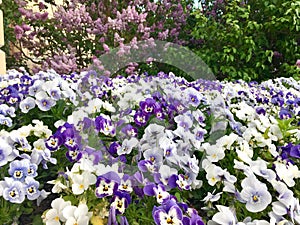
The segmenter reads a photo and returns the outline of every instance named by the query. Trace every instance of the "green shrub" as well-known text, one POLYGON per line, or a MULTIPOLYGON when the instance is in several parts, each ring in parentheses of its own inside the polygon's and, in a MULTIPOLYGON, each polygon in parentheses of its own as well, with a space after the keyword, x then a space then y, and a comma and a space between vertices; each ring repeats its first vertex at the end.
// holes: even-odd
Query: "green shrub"
POLYGON ((191 22, 194 27, 193 36, 198 43, 190 46, 212 69, 217 78, 222 79, 234 80, 238 79, 251 80, 262 80, 279 77, 285 77, 293 75, 299 77, 299 69, 297 69, 295 63, 300 57, 300 0, 273 0, 263 1, 251 0, 244 2, 241 0, 234 0, 230 1, 222 0, 217 1, 205 1, 206 6, 201 10, 195 11, 191 22))

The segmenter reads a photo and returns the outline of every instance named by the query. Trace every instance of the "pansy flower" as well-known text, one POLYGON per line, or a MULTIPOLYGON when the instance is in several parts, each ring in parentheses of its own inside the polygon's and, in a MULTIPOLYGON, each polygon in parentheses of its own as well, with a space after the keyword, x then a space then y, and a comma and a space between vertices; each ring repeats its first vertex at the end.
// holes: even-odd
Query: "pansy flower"
POLYGON ((170 200, 170 195, 166 190, 165 186, 161 184, 155 185, 157 184, 151 183, 147 183, 149 184, 146 184, 143 190, 146 195, 151 196, 155 196, 158 203, 161 204, 165 203, 170 200))
POLYGON ((93 174, 87 171, 85 171, 81 174, 70 174, 70 176, 72 180, 72 191, 74 195, 79 195, 83 193, 85 191, 92 185, 96 183, 96 176, 93 174))
POLYGON ((28 86, 32 85, 34 81, 33 81, 32 77, 31 77, 27 75, 24 75, 20 77, 20 82, 25 85, 28 86))
POLYGON ((281 110, 279 112, 279 118, 282 119, 288 119, 292 117, 292 112, 285 108, 281 108, 281 110))
POLYGON ((61 145, 62 143, 63 145, 63 140, 61 136, 57 134, 53 134, 55 135, 51 135, 45 142, 46 147, 50 150, 53 151, 57 150, 61 145))
POLYGON ((155 165, 159 166, 162 162, 163 160, 163 152, 161 151, 157 148, 152 148, 154 149, 149 149, 144 152, 143 155, 145 159, 146 160, 150 161, 155 165))
POLYGON ((128 174, 124 174, 122 180, 121 178, 121 182, 118 188, 119 191, 122 191, 130 193, 133 191, 133 187, 131 175, 130 177, 128 174))
POLYGON ((16 116, 15 112, 15 108, 11 106, 9 106, 5 104, 0 104, 0 114, 1 114, 5 116, 10 115, 8 116, 14 117, 16 116))
POLYGON ((23 182, 27 176, 28 175, 28 171, 30 171, 30 163, 28 159, 25 159, 21 160, 16 160, 11 162, 10 165, 8 172, 9 174, 14 180, 23 182))
POLYGON ((11 105, 13 105, 21 101, 21 97, 19 93, 15 92, 12 93, 6 97, 6 102, 11 105))
POLYGON ((27 177, 25 180, 25 184, 24 187, 25 193, 28 199, 31 200, 36 200, 40 195, 39 186, 39 182, 35 180, 31 177, 27 177))
POLYGON ((35 107, 35 100, 31 97, 27 97, 21 101, 19 107, 20 105, 20 108, 22 112, 22 113, 26 113, 28 112, 35 107))
POLYGON ((137 146, 139 142, 136 138, 133 137, 128 140, 129 139, 126 139, 123 141, 121 146, 117 148, 117 154, 119 155, 130 154, 133 148, 137 146))
POLYGON ((134 116, 134 121, 137 126, 142 126, 146 125, 147 122, 149 118, 149 115, 141 111, 137 111, 134 116))
POLYGON ((66 221, 65 222, 66 225, 72 224, 73 225, 88 225, 89 223, 90 217, 93 215, 89 212, 88 211, 88 206, 85 204, 79 204, 79 206, 77 207, 72 205, 68 205, 63 209, 62 214, 66 221))
POLYGON ((116 155, 118 150, 119 148, 120 150, 121 146, 118 142, 112 142, 107 150, 112 156, 116 155))
POLYGON ((189 177, 184 176, 186 175, 180 174, 177 177, 176 181, 177 187, 181 190, 190 190, 191 187, 189 181, 188 183, 188 179, 189 177))
POLYGON ((0 138, 1 143, 0 150, 0 167, 1 167, 7 164, 10 159, 11 159, 10 156, 12 154, 13 150, 12 148, 5 140, 1 139, 0 138))
POLYGON ((126 192, 124 192, 116 191, 112 199, 111 207, 116 210, 116 214, 122 214, 126 211, 125 210, 131 202, 131 198, 129 194, 126 192))
POLYGON ((298 158, 299 160, 300 156, 300 144, 296 145, 295 145, 291 147, 290 152, 290 156, 296 158, 298 158))
POLYGON ((146 172, 150 171, 148 172, 152 173, 156 172, 158 168, 157 165, 156 165, 150 160, 142 160, 138 162, 138 167, 141 172, 146 172))
POLYGON ((64 130, 62 127, 63 131, 62 133, 63 139, 64 144, 68 149, 73 151, 78 149, 80 147, 81 141, 81 137, 73 125, 69 127, 67 123, 66 125, 65 123, 66 127, 64 130))
POLYGON ((0 116, 0 124, 3 125, 8 126, 6 127, 11 127, 12 125, 12 119, 9 117, 3 116, 1 113, 0 116))
POLYGON ((56 104, 56 102, 48 96, 46 92, 42 91, 38 92, 35 96, 36 100, 36 104, 40 110, 45 111, 47 111, 56 104))
POLYGON ((3 189, 3 198, 8 201, 12 203, 22 203, 25 199, 25 195, 24 188, 23 184, 19 181, 9 178, 5 178, 5 183, 3 189))
POLYGON ((170 224, 175 225, 182 225, 183 214, 182 211, 178 205, 173 203, 174 204, 164 206, 162 207, 154 207, 153 210, 152 214, 155 222, 158 225, 166 225, 170 224))
POLYGON ((76 150, 69 150, 66 152, 66 156, 69 161, 71 162, 75 162, 79 160, 80 159, 81 159, 83 152, 78 149, 74 149, 76 150))
POLYGON ((53 100, 58 101, 60 98, 61 100, 62 95, 61 97, 61 91, 59 87, 51 87, 47 89, 47 92, 48 94, 53 100))
POLYGON ((268 190, 267 185, 261 182, 253 175, 244 179, 241 184, 243 189, 242 190, 240 194, 242 199, 246 202, 246 209, 251 212, 260 212, 264 210, 272 201, 272 197, 268 190))
POLYGON ((216 206, 219 211, 212 217, 212 221, 217 224, 223 224, 221 225, 230 224, 237 224, 237 219, 235 214, 232 209, 231 209, 228 207, 222 205, 218 205, 216 206))
POLYGON ((98 198, 102 198, 104 197, 113 195, 113 193, 117 190, 118 186, 118 183, 116 181, 108 179, 102 176, 99 176, 97 179, 96 185, 96 189, 95 191, 96 195, 98 198))
POLYGON ((97 131, 103 133, 105 135, 109 135, 114 136, 115 134, 115 127, 112 122, 108 115, 101 114, 100 116, 96 117, 95 122, 95 127, 97 131))
POLYGON ((148 98, 146 99, 144 100, 146 101, 141 101, 139 104, 140 107, 143 113, 148 114, 153 114, 154 111, 156 106, 156 101, 152 98, 148 98))
POLYGON ((137 131, 138 131, 136 127, 134 127, 130 124, 128 124, 124 126, 121 130, 123 133, 129 137, 136 137, 137 135, 137 131))

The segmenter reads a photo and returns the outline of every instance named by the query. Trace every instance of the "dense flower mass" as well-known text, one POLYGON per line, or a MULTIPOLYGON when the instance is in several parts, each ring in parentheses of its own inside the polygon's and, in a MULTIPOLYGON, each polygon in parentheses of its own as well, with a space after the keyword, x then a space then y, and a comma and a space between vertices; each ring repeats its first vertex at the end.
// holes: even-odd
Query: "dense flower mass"
POLYGON ((12 205, 44 201, 53 196, 51 206, 42 214, 43 224, 174 224, 190 225, 213 224, 261 224, 300 223, 299 193, 300 123, 300 83, 288 77, 259 83, 242 81, 226 82, 200 80, 188 82, 183 78, 161 72, 156 75, 145 74, 111 78, 98 75, 94 70, 68 76, 61 76, 52 71, 43 72, 30 76, 23 70, 12 70, 0 80, 0 103, 1 133, 0 164, 1 168, 0 199, 12 205))

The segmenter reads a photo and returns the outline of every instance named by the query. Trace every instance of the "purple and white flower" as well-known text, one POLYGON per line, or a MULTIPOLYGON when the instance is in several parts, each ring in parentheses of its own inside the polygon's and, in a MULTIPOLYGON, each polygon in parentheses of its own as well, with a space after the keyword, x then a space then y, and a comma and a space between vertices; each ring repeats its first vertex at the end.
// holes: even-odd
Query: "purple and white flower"
POLYGON ((241 198, 246 202, 246 209, 250 211, 251 212, 260 212, 264 210, 272 201, 272 197, 268 190, 267 186, 263 183, 258 180, 255 176, 249 176, 243 180, 241 184, 243 189, 242 190, 240 194, 241 198))

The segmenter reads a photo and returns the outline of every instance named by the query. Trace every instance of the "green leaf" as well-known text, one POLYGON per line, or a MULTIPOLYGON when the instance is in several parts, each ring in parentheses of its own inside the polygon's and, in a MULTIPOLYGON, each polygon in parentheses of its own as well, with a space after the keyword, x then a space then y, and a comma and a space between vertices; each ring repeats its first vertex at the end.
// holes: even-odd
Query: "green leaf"
POLYGON ((265 139, 269 139, 268 132, 269 134, 270 128, 269 126, 264 133, 263 136, 265 139))

